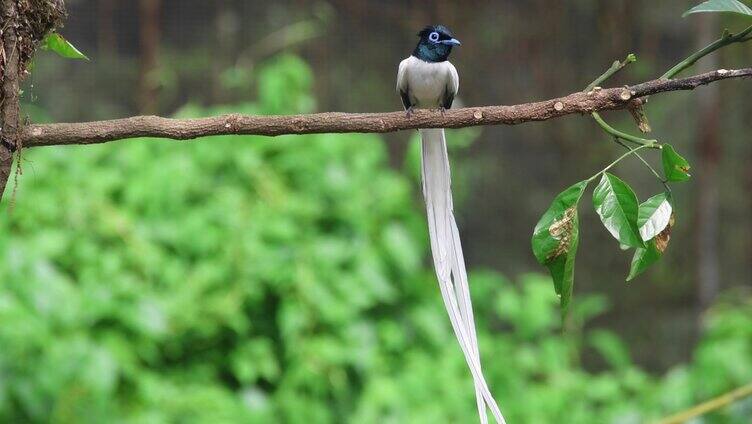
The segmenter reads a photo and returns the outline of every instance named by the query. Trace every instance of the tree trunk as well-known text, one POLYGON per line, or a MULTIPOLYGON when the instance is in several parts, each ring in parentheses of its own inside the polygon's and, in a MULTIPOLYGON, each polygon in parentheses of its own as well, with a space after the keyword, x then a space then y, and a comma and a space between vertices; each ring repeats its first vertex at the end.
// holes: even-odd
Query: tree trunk
POLYGON ((0 13, 3 23, 11 23, 7 25, 3 25, 4 29, 1 40, 2 44, 2 55, 0 59, 0 75, 2 79, 2 88, 0 92, 0 149, 0 199, 2 198, 11 170, 13 158, 13 152, 17 146, 19 121, 19 79, 20 51, 14 22, 18 22, 18 12, 15 0, 2 0, 0 13))

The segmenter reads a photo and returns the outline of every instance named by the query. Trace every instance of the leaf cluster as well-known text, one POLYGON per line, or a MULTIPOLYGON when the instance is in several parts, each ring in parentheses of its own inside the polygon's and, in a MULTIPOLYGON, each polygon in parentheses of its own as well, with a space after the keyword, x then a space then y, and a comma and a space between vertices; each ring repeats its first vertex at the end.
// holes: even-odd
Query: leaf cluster
MULTIPOLYGON (((599 114, 593 112, 593 118, 603 130, 629 151, 597 174, 570 187, 558 195, 536 225, 531 242, 534 255, 540 264, 548 268, 553 279, 555 292, 560 297, 561 316, 565 317, 571 302, 574 280, 574 266, 580 234, 577 209, 581 198, 587 186, 597 177, 601 177, 593 193, 592 204, 606 230, 614 237, 623 250, 635 249, 626 281, 631 281, 660 259, 668 247, 672 227, 675 223, 674 205, 669 184, 690 180, 690 164, 669 144, 658 144, 656 140, 649 140, 631 135, 613 128, 602 119, 599 114), (641 160, 663 185, 665 190, 640 203, 634 191, 627 183, 608 171, 627 156, 634 156, 641 160), (657 148, 661 149, 662 176, 637 152, 644 148, 657 148), (621 141, 640 145, 633 150, 621 141)), ((703 56, 732 43, 747 41, 752 30, 752 26, 734 36, 727 30, 720 39, 682 61, 665 74, 664 78, 670 78, 692 65, 703 56)), ((710 0, 696 6, 686 12, 684 16, 699 13, 732 13, 752 18, 752 9, 737 0, 710 0)), ((616 61, 609 69, 586 88, 588 91, 637 59, 630 54, 624 62, 616 61)), ((640 104, 633 114, 641 131, 649 132, 650 128, 643 108, 640 104)))

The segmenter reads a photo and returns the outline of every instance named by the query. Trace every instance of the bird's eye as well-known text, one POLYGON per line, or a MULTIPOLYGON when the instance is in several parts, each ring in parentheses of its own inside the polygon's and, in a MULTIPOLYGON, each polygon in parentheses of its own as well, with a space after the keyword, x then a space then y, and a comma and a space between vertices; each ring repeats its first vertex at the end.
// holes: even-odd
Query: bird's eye
POLYGON ((429 40, 433 42, 437 42, 439 40, 439 36, 438 32, 431 32, 429 35, 429 40))

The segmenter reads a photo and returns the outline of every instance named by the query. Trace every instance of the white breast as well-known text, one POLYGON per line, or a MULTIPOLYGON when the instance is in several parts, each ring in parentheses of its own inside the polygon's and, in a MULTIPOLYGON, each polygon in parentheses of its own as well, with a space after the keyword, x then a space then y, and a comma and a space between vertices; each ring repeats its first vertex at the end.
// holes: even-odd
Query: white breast
POLYGON ((423 61, 413 56, 411 56, 400 63, 397 81, 397 88, 409 93, 416 107, 429 108, 438 107, 444 93, 447 88, 457 93, 459 80, 456 68, 448 61, 433 63, 423 61))

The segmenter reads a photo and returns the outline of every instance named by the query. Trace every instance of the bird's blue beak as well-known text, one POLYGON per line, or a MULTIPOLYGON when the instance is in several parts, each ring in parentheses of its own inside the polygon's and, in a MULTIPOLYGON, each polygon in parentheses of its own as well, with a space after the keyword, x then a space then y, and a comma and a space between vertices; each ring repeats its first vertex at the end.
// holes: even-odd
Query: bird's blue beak
POLYGON ((454 38, 450 38, 452 39, 442 40, 441 43, 444 44, 453 46, 460 45, 461 45, 460 41, 454 38))

